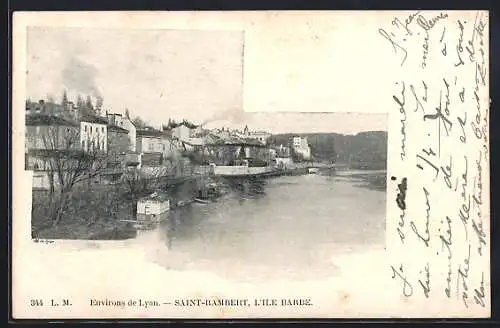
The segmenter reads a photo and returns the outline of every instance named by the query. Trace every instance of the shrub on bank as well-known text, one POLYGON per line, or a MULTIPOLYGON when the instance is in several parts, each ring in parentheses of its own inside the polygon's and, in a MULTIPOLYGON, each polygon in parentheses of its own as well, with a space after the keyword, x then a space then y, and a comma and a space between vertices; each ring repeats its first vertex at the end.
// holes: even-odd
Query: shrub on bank
POLYGON ((50 214, 50 197, 48 192, 33 192, 32 219, 32 238, 52 238, 56 239, 60 238, 71 239, 92 239, 91 237, 96 234, 102 234, 103 231, 125 228, 127 224, 119 220, 124 219, 130 219, 134 214, 134 202, 130 201, 119 189, 112 186, 107 188, 85 189, 77 190, 72 193, 68 208, 64 213, 59 223, 54 226, 50 214))

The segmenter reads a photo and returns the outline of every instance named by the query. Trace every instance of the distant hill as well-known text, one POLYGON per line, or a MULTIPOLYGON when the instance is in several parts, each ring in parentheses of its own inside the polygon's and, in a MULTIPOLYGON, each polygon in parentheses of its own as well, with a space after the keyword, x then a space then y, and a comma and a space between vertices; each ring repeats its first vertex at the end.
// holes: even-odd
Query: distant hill
POLYGON ((369 132, 362 132, 355 135, 347 135, 335 133, 317 133, 295 134, 278 134, 270 137, 269 143, 276 145, 290 145, 290 141, 293 136, 307 137, 311 150, 312 155, 315 159, 328 161, 335 160, 341 163, 351 163, 355 166, 359 166, 360 163, 375 164, 371 166, 386 167, 387 157, 387 137, 388 135, 386 131, 371 131, 369 132))

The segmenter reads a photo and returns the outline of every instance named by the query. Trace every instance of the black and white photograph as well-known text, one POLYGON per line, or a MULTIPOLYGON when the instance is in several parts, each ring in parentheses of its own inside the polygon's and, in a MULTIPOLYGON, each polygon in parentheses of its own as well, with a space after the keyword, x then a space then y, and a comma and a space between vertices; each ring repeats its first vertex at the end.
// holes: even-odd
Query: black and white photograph
POLYGON ((32 238, 39 239, 117 240, 135 238, 150 242, 151 230, 158 230, 165 237, 156 241, 170 250, 161 261, 172 269, 226 270, 227 275, 239 274, 251 278, 253 270, 264 279, 272 275, 294 275, 312 278, 320 274, 331 276, 338 270, 330 254, 321 251, 326 245, 339 253, 384 246, 387 151, 387 120, 385 114, 330 113, 245 113, 241 107, 243 88, 243 39, 241 33, 186 31, 160 31, 140 32, 140 46, 136 44, 138 32, 86 29, 33 28, 28 31, 28 62, 26 112, 26 170, 33 170, 32 238), (125 56, 103 61, 113 49, 120 49, 125 56), (47 51, 47 44, 60 44, 57 54, 47 51))
MULTIPOLYGON (((61 15, 61 20, 50 24, 26 20, 22 33, 22 52, 16 114, 20 133, 15 136, 24 149, 24 203, 17 210, 26 212, 24 237, 28 246, 19 255, 18 262, 38 268, 40 287, 18 286, 19 309, 28 305, 40 315, 95 318, 179 318, 366 316, 402 315, 405 310, 436 315, 429 306, 453 297, 448 313, 460 313, 462 307, 487 303, 482 252, 488 248, 487 225, 480 208, 489 203, 480 181, 487 176, 487 114, 466 114, 466 106, 484 101, 484 87, 479 81, 485 17, 473 13, 419 12, 359 13, 235 13, 162 13, 173 19, 163 23, 161 13, 61 15), (468 56, 453 44, 474 23, 475 58, 468 56), (455 61, 457 54, 465 68, 453 64, 441 73, 436 70, 455 61), (472 61, 477 62, 475 85, 468 70, 472 61), (457 211, 441 208, 437 199, 444 200, 457 211), (374 300, 379 293, 387 294, 383 301, 374 300), (47 296, 30 295, 35 289, 47 296)), ((18 270, 18 278, 24 281, 30 273, 18 270)))

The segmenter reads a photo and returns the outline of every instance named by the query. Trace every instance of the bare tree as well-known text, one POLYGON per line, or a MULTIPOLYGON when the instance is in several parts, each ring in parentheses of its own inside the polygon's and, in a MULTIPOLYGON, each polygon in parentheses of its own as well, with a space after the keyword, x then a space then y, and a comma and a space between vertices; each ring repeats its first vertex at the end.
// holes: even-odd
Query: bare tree
POLYGON ((42 139, 45 147, 42 157, 49 172, 49 176, 51 193, 50 201, 52 222, 54 226, 58 224, 68 207, 75 185, 87 179, 91 179, 100 174, 106 165, 106 154, 100 149, 90 149, 88 152, 80 148, 80 136, 78 127, 58 126, 49 126, 42 135, 42 139))
MULTIPOLYGON (((134 168, 132 169, 126 170, 122 176, 122 181, 124 189, 130 198, 133 204, 137 202, 141 196, 152 192, 156 189, 158 189, 161 177, 165 175, 165 169, 160 167, 150 167, 147 171, 143 169, 145 168, 139 169, 134 168)), ((136 208, 134 206, 132 215, 135 216, 135 212, 136 208)))

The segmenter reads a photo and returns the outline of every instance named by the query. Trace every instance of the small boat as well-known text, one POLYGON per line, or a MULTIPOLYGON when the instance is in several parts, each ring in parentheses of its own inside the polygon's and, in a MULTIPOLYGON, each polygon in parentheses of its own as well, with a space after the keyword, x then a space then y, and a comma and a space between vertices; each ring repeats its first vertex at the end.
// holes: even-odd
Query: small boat
POLYGON ((208 204, 209 202, 209 201, 197 198, 195 198, 194 201, 199 203, 208 204))
POLYGON ((178 202, 173 206, 173 208, 177 208, 181 207, 186 206, 194 202, 194 200, 182 200, 178 202))
POLYGON ((312 167, 308 168, 308 173, 311 174, 315 174, 319 172, 319 168, 315 167, 312 167))

